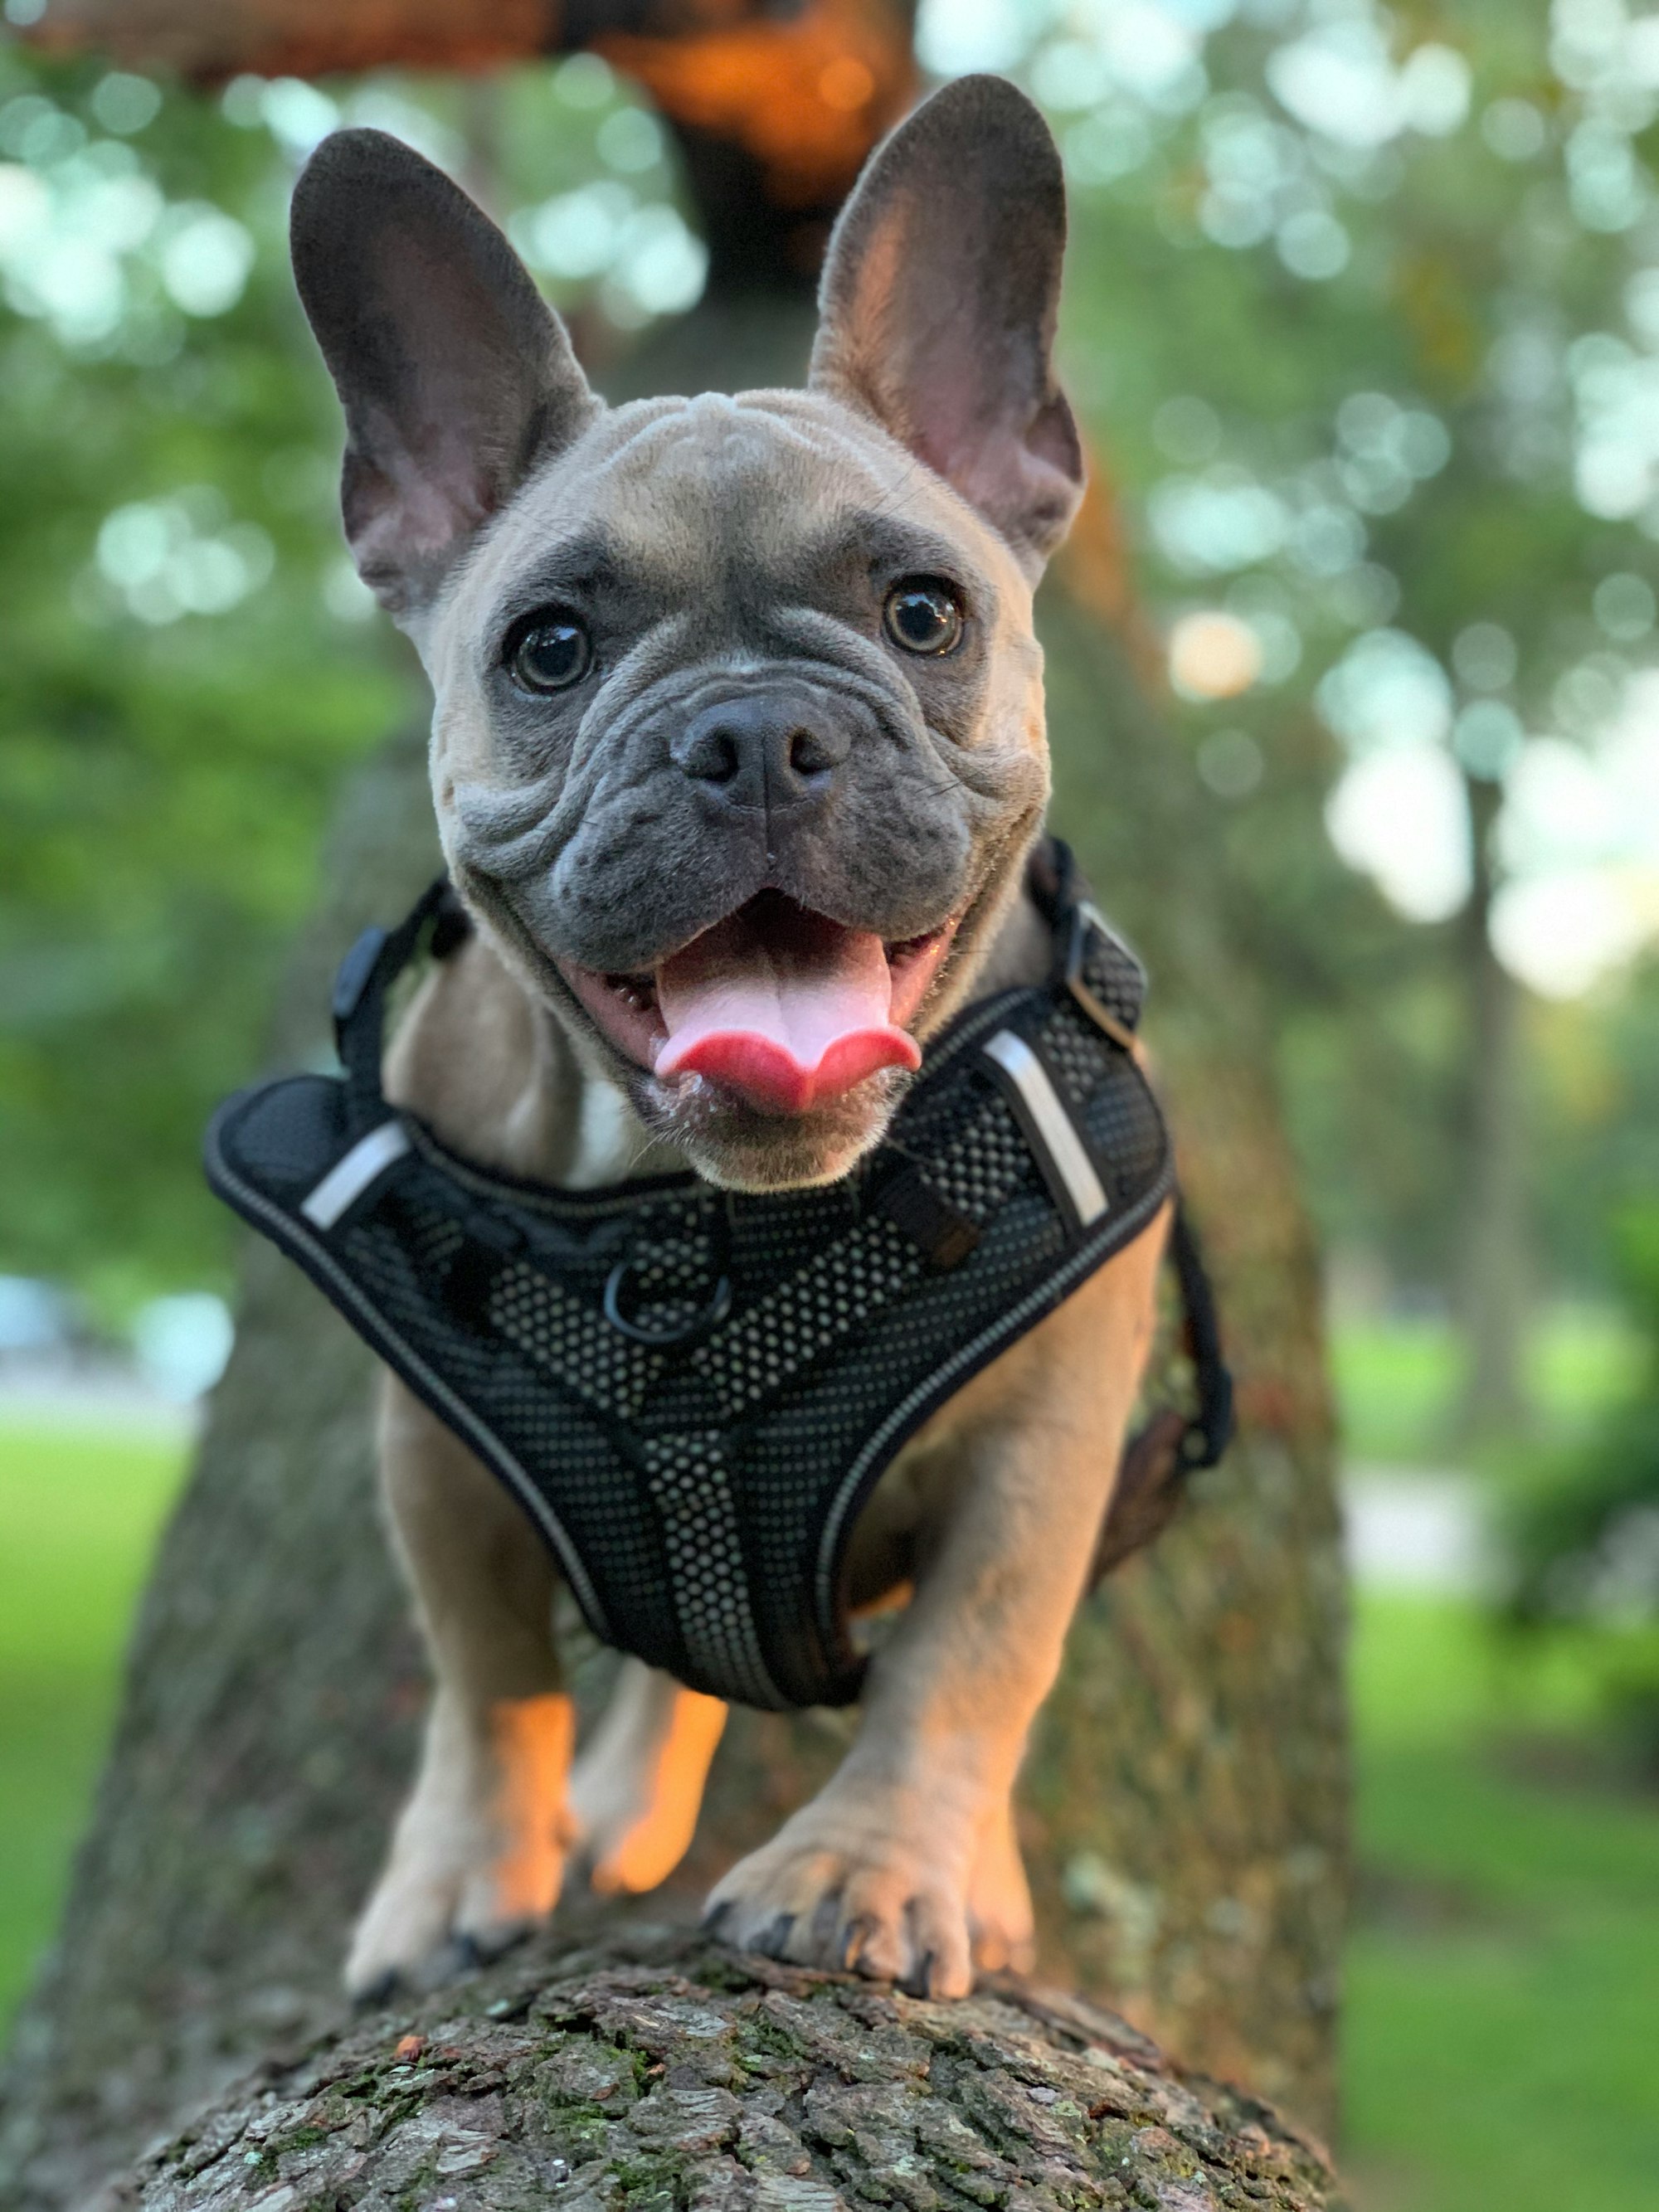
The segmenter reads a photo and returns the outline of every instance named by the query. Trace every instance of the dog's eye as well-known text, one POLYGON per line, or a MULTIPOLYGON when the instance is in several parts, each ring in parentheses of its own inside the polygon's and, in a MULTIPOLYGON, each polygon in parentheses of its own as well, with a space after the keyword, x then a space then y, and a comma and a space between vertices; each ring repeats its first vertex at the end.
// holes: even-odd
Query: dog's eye
POLYGON ((905 579, 889 593, 883 615, 889 636, 901 648, 914 653, 937 655, 949 653, 961 639, 964 617, 959 600, 949 586, 933 578, 905 579))
POLYGON ((586 675, 592 659, 592 643, 586 628, 569 616, 544 612, 532 617, 510 638, 506 662, 514 678, 523 688, 540 695, 567 689, 586 675))

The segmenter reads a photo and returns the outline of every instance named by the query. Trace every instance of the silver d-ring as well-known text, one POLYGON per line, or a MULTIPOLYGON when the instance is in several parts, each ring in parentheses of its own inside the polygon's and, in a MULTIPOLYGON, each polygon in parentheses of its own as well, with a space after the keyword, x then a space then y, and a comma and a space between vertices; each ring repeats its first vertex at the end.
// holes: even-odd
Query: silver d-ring
POLYGON ((650 1349, 669 1349, 686 1346, 699 1340, 726 1321, 732 1306, 732 1287, 729 1277, 723 1273, 718 1279, 703 1309, 684 1323, 656 1330, 642 1327, 621 1311, 622 1288, 632 1267, 632 1261, 625 1257, 612 1268, 605 1285, 603 1304, 605 1316, 613 1328, 631 1341, 650 1349))

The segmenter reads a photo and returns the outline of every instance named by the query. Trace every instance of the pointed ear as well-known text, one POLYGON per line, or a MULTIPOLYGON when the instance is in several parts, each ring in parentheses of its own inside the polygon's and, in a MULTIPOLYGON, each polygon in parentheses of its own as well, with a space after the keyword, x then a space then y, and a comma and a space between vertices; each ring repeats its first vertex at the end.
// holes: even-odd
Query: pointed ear
POLYGON ((875 153, 838 221, 827 254, 810 382, 875 417, 954 486, 1006 538, 1033 577, 1061 540, 1080 497, 1084 466, 1071 408, 1054 380, 1052 352, 1066 227, 1063 176, 1058 149, 1036 106, 1005 79, 975 75, 955 81, 921 105, 875 153))
POLYGON ((388 134, 356 128, 325 138, 298 179, 291 210, 291 247, 298 290, 344 406, 348 434, 341 494, 346 534, 360 573, 389 611, 403 616, 422 606, 480 526, 506 502, 537 462, 576 436, 598 408, 561 325, 501 234, 443 173, 388 134))

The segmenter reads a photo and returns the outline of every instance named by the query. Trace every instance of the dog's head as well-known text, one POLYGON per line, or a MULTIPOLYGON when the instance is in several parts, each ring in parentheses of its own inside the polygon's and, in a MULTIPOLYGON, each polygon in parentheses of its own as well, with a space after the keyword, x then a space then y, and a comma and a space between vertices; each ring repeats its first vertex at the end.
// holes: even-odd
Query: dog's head
POLYGON ((1033 585, 1075 509, 1081 475, 1078 435, 1050 362, 1065 221, 1060 161, 1038 112, 1006 82, 963 79, 924 104, 873 155, 831 239, 808 388, 636 403, 610 411, 591 393, 563 331, 501 235, 444 175, 391 137, 355 130, 325 141, 298 184, 292 219, 297 283, 346 409, 343 520, 360 572, 417 644, 435 692, 432 775, 444 849, 458 890, 526 981, 569 1025, 590 1067, 625 1085, 640 1112, 716 1183, 757 1189, 834 1178, 878 1139, 927 1036, 963 1002, 1018 884, 1048 791, 1033 585))

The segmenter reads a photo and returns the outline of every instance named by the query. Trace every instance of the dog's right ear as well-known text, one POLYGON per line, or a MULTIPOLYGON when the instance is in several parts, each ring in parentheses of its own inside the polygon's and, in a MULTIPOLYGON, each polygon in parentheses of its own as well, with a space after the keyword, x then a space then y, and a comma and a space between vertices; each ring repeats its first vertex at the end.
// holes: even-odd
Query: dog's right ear
POLYGON ((575 437, 599 409, 562 328, 503 236, 455 183, 398 140, 375 130, 351 129, 325 139, 298 179, 291 209, 291 246, 297 288, 344 407, 348 432, 341 492, 345 532, 360 573, 389 611, 404 617, 420 609, 480 526, 508 500, 537 463, 575 437))
POLYGON ((1011 83, 992 76, 958 78, 923 102, 874 153, 836 225, 826 257, 810 382, 872 416, 944 477, 1004 536, 1033 580, 1065 533, 1081 495, 1084 462, 1074 419, 1054 375, 1053 349, 1066 230, 1064 179, 1059 151, 1038 109, 1011 83))

